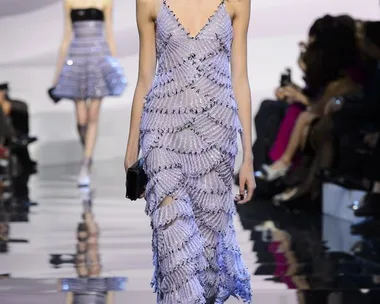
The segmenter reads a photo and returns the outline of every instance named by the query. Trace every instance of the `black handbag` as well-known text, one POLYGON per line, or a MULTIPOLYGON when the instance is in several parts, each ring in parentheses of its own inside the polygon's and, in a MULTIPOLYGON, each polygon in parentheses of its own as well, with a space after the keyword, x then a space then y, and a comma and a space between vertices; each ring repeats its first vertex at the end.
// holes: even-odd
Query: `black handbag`
POLYGON ((54 91, 55 87, 53 87, 49 89, 48 92, 49 97, 51 98, 54 103, 57 103, 62 99, 54 95, 54 91))
POLYGON ((135 163, 127 170, 126 183, 126 198, 130 199, 130 200, 134 201, 140 198, 144 192, 145 190, 148 179, 143 169, 143 161, 144 160, 140 159, 135 163))

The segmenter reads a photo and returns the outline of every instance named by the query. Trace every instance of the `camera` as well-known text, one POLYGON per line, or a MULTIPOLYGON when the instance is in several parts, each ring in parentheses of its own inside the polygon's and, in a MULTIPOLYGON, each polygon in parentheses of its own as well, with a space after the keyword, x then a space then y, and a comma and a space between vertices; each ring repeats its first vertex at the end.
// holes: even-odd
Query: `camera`
POLYGON ((287 68, 284 73, 281 74, 280 81, 280 87, 284 87, 290 85, 292 83, 291 76, 291 69, 289 68, 287 68))

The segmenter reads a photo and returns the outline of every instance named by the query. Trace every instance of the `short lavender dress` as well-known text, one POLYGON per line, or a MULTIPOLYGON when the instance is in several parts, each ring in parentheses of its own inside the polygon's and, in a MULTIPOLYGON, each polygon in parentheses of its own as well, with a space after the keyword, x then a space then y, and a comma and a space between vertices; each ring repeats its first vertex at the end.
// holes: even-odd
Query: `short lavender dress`
POLYGON ((237 135, 241 129, 231 81, 230 66, 231 47, 233 38, 233 31, 230 17, 223 2, 218 7, 207 23, 195 37, 188 34, 168 5, 164 0, 156 21, 157 72, 152 87, 145 98, 140 132, 141 136, 140 141, 145 169, 149 179, 146 191, 146 213, 151 217, 153 257, 155 269, 152 285, 157 295, 157 304, 168 304, 223 303, 231 296, 236 296, 248 304, 251 300, 250 275, 243 263, 233 224, 235 209, 232 184, 235 156, 237 152, 237 135), (161 207, 161 203, 167 197, 174 199, 168 204, 161 207))
POLYGON ((100 99, 106 96, 118 96, 122 94, 127 83, 123 70, 118 61, 112 57, 105 37, 104 22, 104 13, 100 10, 96 8, 89 8, 85 9, 73 9, 71 12, 71 17, 74 36, 68 51, 68 54, 57 84, 53 92, 53 95, 60 98, 65 98, 75 100, 84 100, 88 98, 100 99))

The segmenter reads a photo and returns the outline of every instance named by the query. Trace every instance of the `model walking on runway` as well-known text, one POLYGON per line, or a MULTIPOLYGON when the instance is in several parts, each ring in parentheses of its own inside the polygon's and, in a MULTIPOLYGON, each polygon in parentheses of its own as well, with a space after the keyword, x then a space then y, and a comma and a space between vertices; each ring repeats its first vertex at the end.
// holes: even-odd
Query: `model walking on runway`
POLYGON ((240 131, 243 148, 243 161, 240 171, 240 188, 239 203, 245 203, 251 199, 255 186, 251 145, 251 100, 247 69, 247 32, 250 14, 250 0, 221 1, 217 0, 137 0, 137 20, 140 38, 140 57, 138 81, 133 102, 130 130, 125 161, 126 170, 137 161, 140 147, 148 180, 145 195, 147 201, 146 212, 151 218, 153 233, 153 261, 155 269, 152 285, 157 294, 157 303, 164 304, 223 303, 231 296, 240 297, 246 304, 251 302, 250 276, 242 260, 233 225, 235 210, 232 182, 235 156, 238 150, 237 136, 240 131))
POLYGON ((112 10, 112 0, 65 0, 65 32, 58 60, 52 95, 57 98, 65 98, 75 100, 77 128, 84 149, 83 164, 78 179, 78 186, 88 186, 90 182, 90 168, 97 135, 99 112, 102 98, 106 96, 117 96, 121 95, 126 85, 126 80, 123 74, 123 70, 115 58, 116 50, 113 31, 112 10))

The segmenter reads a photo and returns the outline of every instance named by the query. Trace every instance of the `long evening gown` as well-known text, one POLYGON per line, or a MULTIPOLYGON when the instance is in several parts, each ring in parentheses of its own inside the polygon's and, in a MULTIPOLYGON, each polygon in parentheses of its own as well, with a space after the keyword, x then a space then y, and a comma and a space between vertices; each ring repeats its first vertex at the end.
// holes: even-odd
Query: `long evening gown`
POLYGON ((235 210, 232 182, 235 157, 237 150, 237 136, 241 128, 238 116, 237 106, 232 88, 230 69, 231 48, 233 37, 232 21, 222 1, 207 23, 196 36, 191 36, 181 24, 175 14, 164 0, 156 21, 156 40, 157 70, 152 87, 146 96, 140 130, 140 141, 144 163, 144 167, 149 179, 146 191, 146 213, 151 217, 154 272, 152 286, 157 294, 157 303, 162 304, 224 303, 231 295, 251 303, 250 276, 242 260, 233 225, 235 210), (162 201, 167 197, 173 199, 168 205, 161 206, 162 201))

